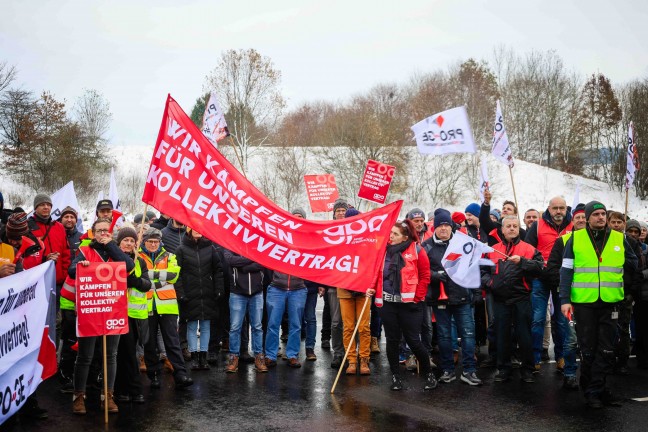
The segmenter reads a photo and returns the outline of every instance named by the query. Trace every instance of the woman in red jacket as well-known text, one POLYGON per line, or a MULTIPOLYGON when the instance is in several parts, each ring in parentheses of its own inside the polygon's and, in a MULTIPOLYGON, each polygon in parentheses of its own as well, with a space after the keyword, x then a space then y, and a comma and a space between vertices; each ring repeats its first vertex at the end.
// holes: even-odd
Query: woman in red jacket
POLYGON ((387 355, 392 375, 391 390, 399 390, 403 388, 399 368, 399 345, 402 334, 420 364, 420 370, 425 379, 424 391, 436 388, 437 382, 435 377, 431 370, 429 356, 420 339, 420 332, 423 316, 424 302, 430 280, 430 265, 428 257, 424 250, 418 245, 418 235, 410 219, 395 223, 391 230, 390 239, 383 269, 382 286, 382 302, 378 299, 377 304, 382 304, 380 314, 385 330, 387 346, 387 355))

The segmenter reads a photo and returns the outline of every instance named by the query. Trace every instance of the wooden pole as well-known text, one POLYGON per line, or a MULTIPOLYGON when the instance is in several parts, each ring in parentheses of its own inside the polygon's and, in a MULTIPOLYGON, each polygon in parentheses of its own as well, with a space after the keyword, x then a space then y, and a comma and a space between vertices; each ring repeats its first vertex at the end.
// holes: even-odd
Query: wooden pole
POLYGON ((502 255, 507 258, 510 258, 510 256, 506 254, 495 249, 493 249, 493 251, 498 253, 502 255))
POLYGON ((627 221, 628 209, 629 190, 628 188, 627 188, 626 187, 625 202, 625 207, 624 216, 626 221, 627 221))
POLYGON ((355 341, 355 337, 357 333, 360 323, 365 312, 367 306, 370 302, 371 298, 367 296, 364 303, 363 307, 359 316, 353 333, 351 337, 349 345, 347 346, 345 354, 339 369, 334 383, 331 389, 330 393, 333 394, 338 381, 352 345, 356 343, 355 341))
POLYGON ((148 204, 146 204, 144 210, 142 217, 142 220, 139 229, 137 241, 136 246, 136 250, 135 252, 137 256, 137 251, 141 245, 140 242, 141 237, 142 239, 143 228, 145 224, 146 216, 146 214, 148 210, 148 204))
POLYGON ((515 187, 514 183, 512 170, 511 166, 509 166, 509 170, 512 187, 514 197, 515 205, 517 209, 518 214, 518 218, 519 220, 520 210, 518 204, 515 187))
POLYGON ((107 362, 107 350, 106 335, 102 335, 103 351, 103 371, 104 393, 104 412, 105 424, 108 424, 108 385, 107 362))

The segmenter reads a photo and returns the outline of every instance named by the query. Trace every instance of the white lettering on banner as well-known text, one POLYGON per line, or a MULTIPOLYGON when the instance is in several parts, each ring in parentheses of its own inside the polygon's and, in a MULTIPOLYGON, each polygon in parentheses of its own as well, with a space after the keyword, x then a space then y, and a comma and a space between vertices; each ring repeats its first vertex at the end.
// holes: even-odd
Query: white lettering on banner
MULTIPOLYGON (((346 244, 351 244, 355 237, 367 232, 372 233, 380 230, 382 224, 387 217, 387 215, 382 215, 371 218, 368 222, 361 220, 359 220, 335 227, 324 229, 323 232, 328 235, 323 237, 324 241, 334 245, 346 242, 346 244)), ((357 239, 362 240, 366 239, 357 239)))

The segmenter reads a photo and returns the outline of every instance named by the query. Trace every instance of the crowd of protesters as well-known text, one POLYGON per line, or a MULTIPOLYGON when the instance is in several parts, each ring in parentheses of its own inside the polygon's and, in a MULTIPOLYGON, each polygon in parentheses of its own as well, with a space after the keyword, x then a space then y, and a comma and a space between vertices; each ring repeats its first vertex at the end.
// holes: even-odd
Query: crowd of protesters
MULTIPOLYGON (((47 194, 37 194, 31 217, 21 209, 3 210, 0 231, 0 278, 49 261, 55 261, 58 307, 58 379, 61 392, 70 395, 72 412, 86 415, 86 399, 99 397, 100 380, 107 380, 108 397, 99 401, 115 414, 123 403, 146 403, 143 387, 160 388, 162 372, 172 372, 177 390, 192 386, 191 373, 212 369, 234 374, 247 362, 260 374, 280 365, 297 369, 303 361, 318 361, 315 351, 317 335, 316 304, 320 296, 324 303, 321 327, 321 349, 332 349, 331 368, 344 368, 345 375, 371 375, 371 356, 381 355, 381 336, 384 328, 386 355, 392 377, 390 390, 402 390, 405 371, 418 371, 424 391, 457 381, 479 388, 486 376, 504 384, 517 374, 524 383, 533 383, 542 363, 551 358, 548 348, 553 340, 555 368, 562 375, 565 390, 582 390, 587 404, 594 409, 619 403, 606 386, 606 376, 612 373, 629 374, 628 359, 633 349, 640 369, 648 368, 648 267, 646 263, 648 226, 593 201, 570 209, 562 197, 551 198, 544 213, 531 208, 521 216, 514 202, 504 201, 501 210, 491 208, 491 194, 487 190, 483 204, 471 203, 460 213, 438 208, 428 214, 416 207, 391 228, 381 279, 376 287, 331 287, 272 270, 223 247, 169 217, 151 212, 134 216, 133 223, 115 224, 111 200, 99 200, 93 225, 85 234, 77 231, 77 212, 66 206, 58 220, 52 220, 52 200, 47 194), (125 262, 127 273, 129 334, 107 337, 107 377, 100 372, 101 347, 96 337, 76 337, 75 282, 77 267, 105 261, 125 262), (455 232, 461 232, 494 248, 485 258, 493 264, 481 266, 481 288, 471 290, 451 280, 441 262, 455 232), (224 357, 222 368, 213 368, 224 357), (579 381, 577 358, 581 359, 579 381), (351 339, 357 325, 357 339, 351 339)), ((341 199, 334 204, 333 219, 352 217, 360 213, 341 199)), ((37 419, 48 415, 31 396, 22 411, 37 419)), ((306 218, 306 212, 299 207, 290 211, 295 217, 306 218)))

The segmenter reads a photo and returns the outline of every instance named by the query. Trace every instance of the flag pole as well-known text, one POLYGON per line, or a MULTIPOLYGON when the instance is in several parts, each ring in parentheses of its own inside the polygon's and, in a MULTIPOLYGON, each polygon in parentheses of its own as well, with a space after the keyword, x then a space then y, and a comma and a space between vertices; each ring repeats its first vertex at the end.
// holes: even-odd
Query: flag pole
POLYGON ((107 351, 106 335, 102 335, 103 353, 103 365, 104 401, 104 414, 105 424, 108 424, 108 385, 107 362, 107 354, 106 349, 107 351))
POLYGON ((630 189, 626 188, 625 199, 625 207, 624 216, 627 222, 628 208, 629 190, 630 189))
POLYGON ((146 204, 145 207, 144 211, 142 215, 142 220, 140 224, 137 241, 137 249, 139 249, 143 231, 143 226, 144 228, 146 218, 146 214, 148 210, 148 204, 146 204))
POLYGON ((239 154, 238 150, 231 137, 231 135, 228 135, 228 141, 232 147, 234 151, 240 166, 241 167, 241 171, 245 178, 247 179, 245 169, 243 165, 241 156, 239 154))
POLYGON ((512 187, 514 197, 515 205, 517 210, 518 216, 518 221, 519 219, 520 214, 519 216, 520 210, 518 204, 516 192, 513 177, 512 168, 509 164, 509 170, 512 187))
POLYGON ((367 296, 366 295, 364 304, 360 314, 357 319, 357 322, 355 328, 351 337, 349 345, 347 347, 345 354, 338 371, 336 378, 332 387, 330 393, 333 394, 338 381, 352 345, 356 343, 355 341, 355 337, 357 333, 360 323, 365 312, 366 308, 370 301, 371 297, 367 296))

